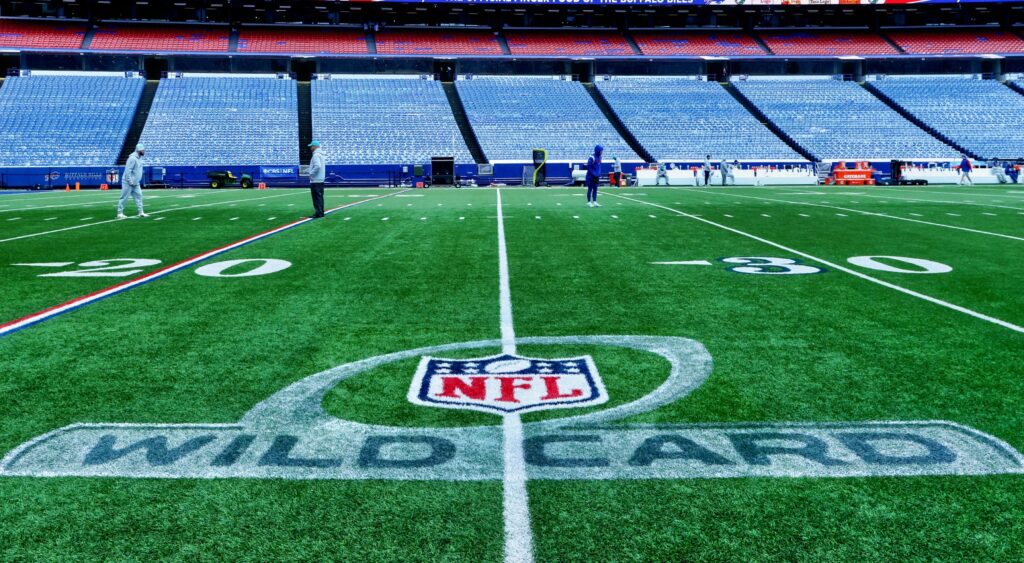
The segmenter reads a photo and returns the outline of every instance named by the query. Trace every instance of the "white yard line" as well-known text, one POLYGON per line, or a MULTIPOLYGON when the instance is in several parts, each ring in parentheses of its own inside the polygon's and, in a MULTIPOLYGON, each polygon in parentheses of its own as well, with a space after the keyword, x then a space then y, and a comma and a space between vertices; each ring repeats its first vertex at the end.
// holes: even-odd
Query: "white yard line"
MULTIPOLYGON (((528 563, 533 561, 533 543, 527 486, 527 475, 523 445, 523 427, 520 413, 509 413, 503 416, 503 441, 504 463, 503 488, 503 511, 505 538, 504 559, 506 563, 528 563)), ((502 348, 504 354, 516 354, 516 346, 513 322, 507 251, 503 218, 501 191, 500 187, 497 191, 497 220, 498 236, 500 325, 502 348)))
POLYGON ((831 268, 897 291, 1005 328, 1024 334, 1024 327, 924 294, 903 287, 823 259, 737 229, 664 206, 647 201, 639 200, 615 194, 607 194, 631 201, 660 208, 751 239, 819 263, 831 268))
MULTIPOLYGON (((53 230, 35 233, 4 239, 0 239, 0 243, 8 242, 52 234, 77 229, 98 225, 111 223, 119 221, 118 219, 106 220, 53 230)), ((214 202, 183 207, 175 207, 152 212, 150 215, 154 215, 167 212, 219 205, 236 202, 254 201, 258 200, 295 195, 306 192, 299 191, 295 191, 297 192, 257 198, 252 198, 240 200, 214 202)), ((140 220, 138 219, 124 219, 127 220, 140 220)))
POLYGON ((957 192, 923 190, 892 188, 894 187, 875 186, 871 191, 881 191, 901 194, 912 195, 916 193, 924 193, 942 195, 980 196, 985 197, 998 197, 1019 198, 1024 197, 1024 195, 1007 192, 1000 193, 980 192, 974 190, 957 192))
POLYGON ((862 197, 879 198, 884 198, 888 200, 892 200, 917 203, 936 203, 971 206, 1000 208, 1020 211, 1024 211, 1024 207, 1017 207, 995 204, 967 202, 968 201, 956 201, 914 198, 916 199, 899 198, 889 195, 881 196, 865 195, 862 197))
POLYGON ((833 205, 829 205, 818 203, 805 202, 771 199, 754 196, 749 196, 731 193, 715 194, 730 197, 764 200, 780 203, 828 208, 856 213, 860 214, 928 225, 1009 239, 1020 241, 1024 241, 1024 237, 1020 237, 976 229, 898 216, 849 208, 833 205))
POLYGON ((84 207, 103 204, 110 205, 117 202, 117 197, 111 197, 103 200, 95 200, 87 202, 82 202, 65 204, 51 205, 43 205, 8 209, 8 208, 0 209, 0 213, 9 212, 25 211, 69 207, 84 207))

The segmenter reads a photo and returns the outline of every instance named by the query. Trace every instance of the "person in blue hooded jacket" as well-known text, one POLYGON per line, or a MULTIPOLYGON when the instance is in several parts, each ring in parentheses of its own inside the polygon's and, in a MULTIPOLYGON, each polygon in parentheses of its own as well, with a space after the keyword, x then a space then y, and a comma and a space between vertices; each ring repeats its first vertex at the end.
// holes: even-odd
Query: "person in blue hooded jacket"
POLYGON ((587 166, 586 182, 587 188, 587 203, 588 207, 601 207, 597 202, 598 186, 601 171, 603 148, 600 144, 594 147, 594 154, 588 159, 587 166))

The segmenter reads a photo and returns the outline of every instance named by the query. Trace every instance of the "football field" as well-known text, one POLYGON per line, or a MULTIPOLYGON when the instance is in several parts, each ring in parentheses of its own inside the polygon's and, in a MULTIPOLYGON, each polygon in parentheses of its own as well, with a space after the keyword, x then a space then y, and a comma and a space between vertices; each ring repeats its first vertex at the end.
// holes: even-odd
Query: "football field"
POLYGON ((1024 189, 993 187, 815 187, 602 189, 601 208, 586 208, 583 189, 328 189, 326 219, 310 220, 309 191, 147 190, 146 218, 114 221, 116 191, 0 195, 0 559, 112 559, 428 561, 1024 560, 1024 227, 1024 189))

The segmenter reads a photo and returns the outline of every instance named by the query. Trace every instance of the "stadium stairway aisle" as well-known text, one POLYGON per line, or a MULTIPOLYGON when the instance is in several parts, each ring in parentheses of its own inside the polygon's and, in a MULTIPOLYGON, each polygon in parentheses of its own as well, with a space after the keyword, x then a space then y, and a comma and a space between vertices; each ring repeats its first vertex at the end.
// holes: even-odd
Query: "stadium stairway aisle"
POLYGON ((312 151, 308 145, 313 139, 312 111, 311 94, 311 86, 309 81, 297 81, 297 103, 299 144, 300 158, 300 163, 308 163, 312 155, 312 151))
POLYGON ((793 149, 805 158, 812 162, 818 162, 816 158, 797 143, 762 112, 752 103, 730 82, 721 82, 722 87, 773 133, 793 149))
POLYGON ((456 122, 475 163, 480 164, 487 163, 487 159, 473 130, 466 115, 464 107, 453 82, 442 82, 442 86, 450 105, 456 122))
POLYGON ((972 158, 979 159, 980 155, 968 150, 948 137, 942 134, 932 127, 925 123, 886 95, 869 82, 859 84, 864 88, 870 92, 888 106, 898 113, 904 118, 944 143, 953 147, 958 151, 966 154, 972 158))
POLYGON ((625 125, 605 98, 593 83, 583 83, 584 87, 618 133, 641 158, 648 163, 657 161, 642 145, 633 134, 625 125))
POLYGON ((118 164, 123 164, 127 162, 127 158, 134 150, 140 138, 146 122, 159 84, 159 80, 147 80, 142 95, 136 108, 135 114, 117 161, 118 164))

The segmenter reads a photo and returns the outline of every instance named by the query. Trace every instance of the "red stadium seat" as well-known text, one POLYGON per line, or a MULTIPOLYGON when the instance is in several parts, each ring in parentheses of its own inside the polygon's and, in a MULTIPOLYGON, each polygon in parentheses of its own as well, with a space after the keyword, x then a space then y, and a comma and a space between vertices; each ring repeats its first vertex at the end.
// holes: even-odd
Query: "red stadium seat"
POLYGON ((723 31, 700 30, 696 31, 648 31, 634 32, 633 36, 642 53, 653 56, 726 56, 765 55, 766 51, 750 37, 738 31, 723 31))
POLYGON ((866 30, 809 30, 779 31, 765 31, 758 34, 775 55, 818 55, 822 56, 835 55, 891 55, 898 54, 897 50, 877 34, 866 30))
POLYGON ((12 20, 0 20, 0 47, 36 48, 45 49, 80 49, 87 28, 84 23, 68 22, 31 21, 12 20))
POLYGON ((1010 33, 996 29, 935 28, 923 30, 885 31, 890 38, 909 54, 983 54, 1006 53, 1024 53, 1024 40, 1010 33))
POLYGON ((95 32, 89 49, 98 50, 123 51, 179 51, 202 52, 227 52, 229 45, 229 31, 227 27, 151 26, 121 26, 103 25, 95 32))
POLYGON ((369 52, 365 33, 360 30, 350 29, 280 28, 245 28, 240 32, 236 52, 261 53, 365 54, 369 52))
POLYGON ((376 35, 377 52, 382 54, 405 55, 438 54, 445 55, 502 55, 503 51, 494 34, 486 31, 441 29, 443 30, 390 30, 381 32, 376 35))
POLYGON ((505 33, 510 51, 513 55, 570 55, 593 56, 630 56, 635 54, 624 38, 614 31, 510 31, 505 33))

